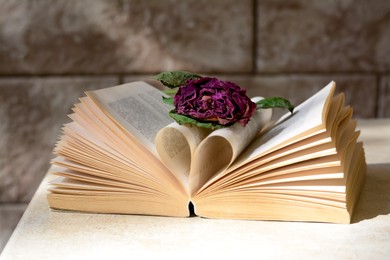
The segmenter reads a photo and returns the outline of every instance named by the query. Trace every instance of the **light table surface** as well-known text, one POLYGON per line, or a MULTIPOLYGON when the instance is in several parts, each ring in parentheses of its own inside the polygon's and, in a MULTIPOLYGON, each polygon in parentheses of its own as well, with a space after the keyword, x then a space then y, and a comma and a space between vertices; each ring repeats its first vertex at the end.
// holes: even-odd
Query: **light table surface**
POLYGON ((46 177, 40 186, 0 257, 1 260, 10 259, 132 259, 155 257, 159 259, 184 259, 188 258, 209 259, 213 257, 229 259, 351 259, 390 259, 390 118, 380 120, 360 120, 358 127, 362 130, 361 139, 364 143, 368 165, 366 181, 351 224, 337 224, 261 221, 215 220, 196 217, 188 218, 178 218, 124 215, 113 215, 58 212, 50 209, 46 200, 46 193, 48 177, 46 177))

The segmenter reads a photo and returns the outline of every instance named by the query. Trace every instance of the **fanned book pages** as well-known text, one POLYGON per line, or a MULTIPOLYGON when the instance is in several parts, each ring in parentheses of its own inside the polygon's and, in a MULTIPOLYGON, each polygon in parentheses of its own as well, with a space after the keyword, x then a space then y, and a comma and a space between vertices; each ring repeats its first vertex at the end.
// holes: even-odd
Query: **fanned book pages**
POLYGON ((257 110, 255 115, 244 128, 239 124, 213 131, 193 126, 179 125, 167 115, 171 107, 161 101, 163 93, 144 82, 134 82, 110 88, 89 92, 76 104, 70 117, 73 121, 63 126, 63 133, 55 148, 56 157, 53 161, 52 174, 59 176, 52 181, 48 193, 49 206, 55 209, 101 213, 135 214, 185 217, 190 215, 190 204, 197 216, 212 218, 263 220, 303 221, 349 223, 364 180, 366 168, 363 146, 357 140, 356 121, 352 119, 352 108, 345 105, 343 94, 334 95, 335 83, 331 83, 294 109, 294 114, 288 113, 270 126, 271 110, 257 110))

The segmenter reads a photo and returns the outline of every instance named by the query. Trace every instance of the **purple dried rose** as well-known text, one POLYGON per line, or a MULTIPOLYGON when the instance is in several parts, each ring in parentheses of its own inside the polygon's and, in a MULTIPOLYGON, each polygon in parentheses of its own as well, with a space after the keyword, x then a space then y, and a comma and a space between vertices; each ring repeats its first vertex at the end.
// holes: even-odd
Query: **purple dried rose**
POLYGON ((200 121, 217 123, 226 126, 238 122, 243 126, 245 126, 253 115, 256 109, 256 104, 249 99, 246 95, 246 91, 234 83, 220 80, 216 78, 206 77, 187 80, 185 84, 180 87, 174 98, 174 102, 175 108, 174 112, 178 114, 188 116, 200 121))
MULTIPOLYGON (((206 77, 186 71, 169 71, 158 73, 154 78, 170 89, 178 88, 177 94, 173 97, 162 96, 162 101, 166 104, 176 107, 167 114, 179 124, 195 125, 199 127, 212 129, 213 130, 232 125, 238 121, 242 126, 246 125, 254 114, 256 109, 286 108, 293 114, 294 107, 287 99, 280 97, 273 97, 261 99, 255 103, 250 100, 246 95, 246 91, 242 89, 237 85, 231 82, 220 80, 216 78, 206 77)), ((171 94, 177 92, 169 90, 165 94, 171 94)))

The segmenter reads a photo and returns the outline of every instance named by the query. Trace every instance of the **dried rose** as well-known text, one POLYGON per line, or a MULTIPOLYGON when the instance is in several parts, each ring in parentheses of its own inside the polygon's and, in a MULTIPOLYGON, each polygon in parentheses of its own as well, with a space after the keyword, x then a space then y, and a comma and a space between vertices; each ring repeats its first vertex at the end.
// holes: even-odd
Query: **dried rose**
POLYGON ((183 71, 171 71, 167 72, 163 72, 155 76, 156 79, 169 88, 179 88, 177 92, 170 90, 166 93, 172 94, 175 93, 175 98, 163 97, 163 102, 170 105, 174 105, 175 109, 171 110, 169 114, 174 120, 180 124, 189 124, 212 129, 216 129, 232 125, 237 122, 244 126, 248 123, 256 109, 263 109, 280 107, 281 108, 287 108, 292 114, 294 107, 287 99, 279 97, 266 98, 254 103, 246 95, 246 91, 242 89, 237 85, 231 82, 220 80, 216 78, 206 77, 183 71))
POLYGON ((187 80, 186 84, 180 87, 174 98, 174 103, 175 107, 174 112, 181 115, 185 115, 200 121, 217 123, 226 126, 238 122, 242 125, 245 126, 253 115, 256 109, 256 104, 249 99, 246 95, 246 91, 242 89, 237 85, 231 82, 220 80, 216 78, 206 77, 197 79, 187 80))

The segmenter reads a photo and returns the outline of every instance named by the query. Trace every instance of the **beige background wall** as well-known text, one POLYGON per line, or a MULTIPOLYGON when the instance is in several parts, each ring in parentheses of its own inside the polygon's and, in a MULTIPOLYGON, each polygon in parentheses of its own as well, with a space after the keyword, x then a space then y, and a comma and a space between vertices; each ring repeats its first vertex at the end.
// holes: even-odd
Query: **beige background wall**
POLYGON ((348 102, 355 106, 356 118, 390 117, 390 0, 340 0, 334 1, 304 0, 281 1, 269 0, 183 0, 179 1, 157 0, 142 1, 132 0, 115 1, 93 0, 86 1, 70 0, 0 0, 0 203, 17 203, 29 201, 37 186, 48 168, 52 149, 70 107, 85 90, 102 88, 137 79, 146 79, 156 72, 179 69, 218 76, 235 81, 248 90, 250 95, 259 94, 265 96, 281 95, 299 103, 331 80, 336 80, 339 89, 346 92, 348 102))

